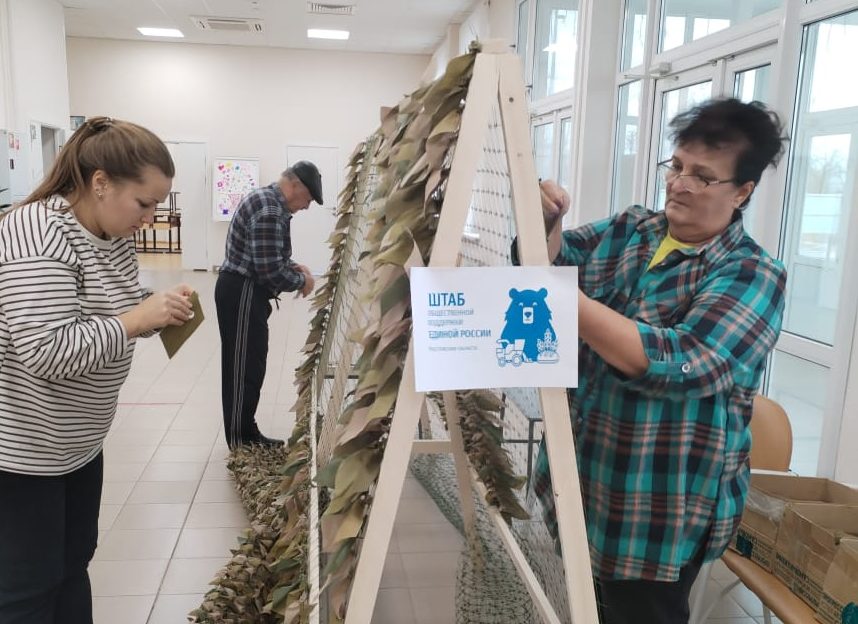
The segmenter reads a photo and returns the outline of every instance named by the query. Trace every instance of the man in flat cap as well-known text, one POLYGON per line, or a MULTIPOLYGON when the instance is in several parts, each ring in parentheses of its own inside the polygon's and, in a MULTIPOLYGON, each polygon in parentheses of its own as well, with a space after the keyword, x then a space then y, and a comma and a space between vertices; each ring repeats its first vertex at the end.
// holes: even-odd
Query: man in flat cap
POLYGON ((284 441, 263 436, 254 419, 265 374, 268 348, 268 318, 271 312, 271 300, 283 292, 299 291, 304 298, 314 289, 314 279, 309 269, 292 260, 290 224, 294 214, 309 207, 311 201, 323 204, 320 172, 313 163, 301 160, 285 170, 278 181, 253 191, 241 200, 231 221, 226 240, 225 260, 221 266, 215 290, 215 298, 222 349, 222 400, 225 436, 231 450, 242 444, 282 445, 284 441))

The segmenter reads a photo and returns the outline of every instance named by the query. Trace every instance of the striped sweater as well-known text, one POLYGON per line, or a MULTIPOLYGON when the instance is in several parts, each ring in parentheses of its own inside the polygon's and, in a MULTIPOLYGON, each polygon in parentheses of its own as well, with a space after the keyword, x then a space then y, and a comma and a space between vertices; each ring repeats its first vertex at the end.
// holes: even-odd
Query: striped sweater
POLYGON ((59 475, 69 473, 87 463, 99 453, 116 411, 119 392, 129 372, 135 341, 127 337, 122 323, 115 317, 139 303, 142 297, 136 257, 131 239, 101 240, 79 224, 61 197, 20 207, 0 222, 0 471, 37 475, 59 475))

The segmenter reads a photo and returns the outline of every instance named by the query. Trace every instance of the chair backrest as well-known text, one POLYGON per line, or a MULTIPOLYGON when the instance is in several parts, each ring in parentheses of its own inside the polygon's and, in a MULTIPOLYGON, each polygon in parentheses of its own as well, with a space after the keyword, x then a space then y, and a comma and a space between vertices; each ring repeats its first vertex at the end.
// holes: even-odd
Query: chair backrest
POLYGON ((750 465, 752 469, 787 471, 790 465, 793 444, 791 427, 788 416, 783 408, 773 400, 758 394, 754 399, 752 417, 750 425, 753 440, 750 452, 750 465))

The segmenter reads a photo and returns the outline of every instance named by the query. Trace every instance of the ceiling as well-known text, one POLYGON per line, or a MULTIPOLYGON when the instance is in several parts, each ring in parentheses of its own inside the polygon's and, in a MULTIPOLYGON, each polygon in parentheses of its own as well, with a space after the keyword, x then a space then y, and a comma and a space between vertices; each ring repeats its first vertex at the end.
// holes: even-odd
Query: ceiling
POLYGON ((410 54, 432 54, 443 39, 448 24, 463 22, 475 0, 316 0, 313 4, 333 6, 353 5, 353 15, 310 14, 308 0, 59 0, 64 7, 67 36, 131 40, 170 41, 205 44, 298 48, 410 54), (262 32, 239 32, 219 30, 201 30, 194 22, 193 17, 244 18, 261 21, 262 32), (305 35, 308 28, 345 29, 352 33, 348 41, 310 40, 305 35), (180 29, 184 35, 182 39, 144 37, 135 30, 142 26, 180 29))

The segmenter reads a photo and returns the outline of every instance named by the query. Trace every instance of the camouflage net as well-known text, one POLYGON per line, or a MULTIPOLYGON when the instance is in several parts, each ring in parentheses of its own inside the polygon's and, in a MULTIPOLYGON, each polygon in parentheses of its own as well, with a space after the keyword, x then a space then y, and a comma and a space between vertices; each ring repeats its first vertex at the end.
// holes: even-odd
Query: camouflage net
MULTIPOLYGON (((395 108, 385 110, 379 132, 352 154, 346 186, 340 195, 339 220, 329 242, 333 250, 331 267, 313 299, 314 314, 304 349, 306 357, 296 373, 296 425, 286 450, 246 449, 233 454, 229 463, 252 524, 192 618, 198 624, 303 624, 309 621, 308 547, 309 531, 310 418, 318 419, 318 453, 324 593, 321 606, 325 621, 338 622, 343 618, 398 390, 411 324, 406 263, 416 249, 425 263, 430 256, 477 49, 468 54, 452 60, 444 76, 404 98, 395 108), (360 322, 354 332, 354 311, 360 322)), ((521 493, 542 427, 537 393, 526 390, 457 393, 466 452, 488 490, 487 501, 475 500, 478 548, 463 551, 457 575, 457 623, 516 624, 539 621, 529 596, 493 528, 486 504, 495 505, 507 521, 562 620, 568 620, 562 565, 543 523, 538 501, 521 493)), ((505 147, 497 106, 487 134, 463 241, 463 266, 496 266, 509 264, 509 248, 514 235, 505 147)), ((453 524, 462 530, 453 460, 446 456, 421 456, 412 461, 412 469, 453 524)), ((433 411, 432 437, 445 437, 440 413, 433 411)))

